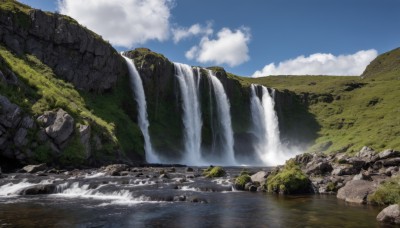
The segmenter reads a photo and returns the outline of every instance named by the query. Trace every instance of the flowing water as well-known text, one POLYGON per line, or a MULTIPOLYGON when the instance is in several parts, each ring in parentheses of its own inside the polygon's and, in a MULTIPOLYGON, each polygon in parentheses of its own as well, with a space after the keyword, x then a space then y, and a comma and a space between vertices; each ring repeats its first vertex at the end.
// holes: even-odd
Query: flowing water
MULTIPOLYGON (((211 179, 200 176, 201 170, 194 167, 194 173, 183 168, 133 168, 126 176, 109 176, 98 170, 79 171, 78 173, 58 174, 48 174, 48 176, 38 176, 30 174, 10 174, 0 180, 0 227, 184 227, 378 227, 375 217, 379 212, 379 208, 362 205, 352 205, 336 199, 335 195, 311 195, 283 196, 258 192, 247 192, 235 191, 232 187, 232 178, 240 172, 242 168, 226 168, 227 177, 211 179), (23 189, 40 185, 50 185, 55 186, 52 193, 47 195, 19 195, 23 189), (168 178, 159 175, 165 171, 168 178)), ((251 172, 257 171, 261 168, 247 168, 251 172)))
POLYGON ((234 154, 234 140, 231 119, 230 109, 230 105, 229 100, 226 94, 223 86, 219 79, 218 79, 210 69, 208 72, 208 77, 212 86, 215 96, 217 119, 221 131, 222 139, 222 151, 223 153, 218 156, 214 156, 213 160, 220 164, 233 165, 237 164, 234 154))
POLYGON ((126 61, 129 71, 132 90, 134 94, 134 98, 137 104, 138 114, 138 124, 142 132, 144 139, 144 145, 145 149, 146 161, 152 163, 156 163, 160 162, 157 155, 155 154, 151 144, 151 141, 148 128, 149 128, 149 122, 147 116, 147 108, 144 89, 143 86, 142 81, 138 72, 135 65, 132 60, 122 55, 126 61))
MULTIPOLYGON (((256 147, 257 152, 264 165, 271 166, 281 165, 288 159, 296 154, 288 154, 286 148, 282 144, 280 140, 279 124, 277 115, 275 109, 275 104, 273 96, 271 96, 268 90, 265 86, 259 86, 252 84, 251 87, 251 110, 253 125, 253 132, 258 139, 256 147), (260 90, 261 94, 258 94, 260 90)), ((275 92, 272 89, 272 94, 275 92)))
POLYGON ((192 165, 198 165, 202 163, 201 146, 201 135, 202 123, 200 106, 199 101, 199 84, 200 76, 197 70, 197 80, 195 83, 195 76, 192 67, 186 64, 174 63, 176 73, 174 74, 178 80, 181 93, 183 114, 183 119, 185 143, 185 151, 182 163, 192 165))

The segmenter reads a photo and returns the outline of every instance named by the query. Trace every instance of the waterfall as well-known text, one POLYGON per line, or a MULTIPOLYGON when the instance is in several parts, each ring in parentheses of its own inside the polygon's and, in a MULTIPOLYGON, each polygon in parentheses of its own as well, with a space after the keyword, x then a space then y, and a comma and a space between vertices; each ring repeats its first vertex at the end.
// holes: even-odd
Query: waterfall
POLYGON ((174 63, 175 69, 175 75, 178 80, 181 93, 182 101, 183 114, 184 136, 184 141, 185 153, 183 159, 184 164, 199 164, 202 158, 201 153, 201 135, 202 123, 200 106, 199 99, 199 93, 200 71, 201 70, 197 69, 198 77, 196 82, 192 67, 187 65, 178 63, 174 63))
POLYGON ((286 155, 285 150, 280 140, 279 124, 277 115, 275 109, 275 103, 273 98, 268 91, 267 87, 261 86, 261 100, 259 97, 259 91, 257 86, 252 84, 251 87, 251 110, 253 125, 253 133, 257 136, 258 140, 256 147, 257 152, 259 156, 265 165, 269 165, 273 166, 282 164, 290 157, 286 155))
POLYGON ((236 164, 234 153, 234 141, 233 132, 231 124, 230 105, 229 100, 226 94, 223 86, 219 79, 215 76, 210 69, 208 76, 212 86, 215 95, 217 118, 220 125, 223 143, 222 148, 222 156, 220 156, 220 160, 223 164, 234 165, 236 164))
POLYGON ((141 130, 144 138, 144 142, 146 161, 150 163, 160 163, 158 156, 155 154, 151 144, 150 136, 148 131, 149 123, 147 116, 147 107, 146 103, 144 90, 141 78, 132 60, 122 55, 126 61, 128 66, 129 71, 132 90, 134 94, 134 98, 137 103, 138 111, 138 123, 141 130))

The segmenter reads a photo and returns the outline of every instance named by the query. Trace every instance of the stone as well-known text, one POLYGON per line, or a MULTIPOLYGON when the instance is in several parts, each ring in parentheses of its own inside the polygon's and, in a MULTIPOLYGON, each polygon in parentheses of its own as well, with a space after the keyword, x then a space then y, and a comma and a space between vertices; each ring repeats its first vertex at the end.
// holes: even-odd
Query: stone
POLYGON ((362 158, 369 157, 375 156, 376 152, 371 148, 367 146, 364 146, 357 155, 359 157, 364 157, 362 158))
POLYGON ((260 171, 252 175, 251 176, 251 181, 254 182, 258 182, 262 185, 264 184, 267 178, 269 173, 268 173, 264 171, 260 171))
POLYGON ((186 172, 193 172, 194 171, 193 168, 189 167, 187 167, 186 170, 186 172))
POLYGON ((56 185, 52 184, 39 184, 41 185, 36 185, 25 188, 17 192, 18 195, 31 195, 48 194, 52 194, 54 193, 56 189, 56 185))
POLYGON ((352 180, 363 180, 372 181, 372 179, 370 175, 368 175, 364 172, 360 172, 360 173, 354 176, 352 180))
POLYGON ((45 130, 44 129, 40 129, 37 133, 36 136, 36 140, 37 138, 38 142, 42 143, 46 142, 49 138, 47 135, 45 130))
POLYGON ((330 163, 326 161, 322 161, 322 162, 315 163, 311 162, 312 163, 307 164, 306 168, 305 173, 309 175, 313 174, 316 175, 320 175, 331 172, 333 168, 332 167, 330 163))
POLYGON ((313 155, 308 153, 304 153, 299 155, 298 155, 294 158, 297 164, 305 165, 310 162, 313 158, 313 155))
POLYGON ((162 174, 158 177, 161 179, 170 179, 170 177, 168 175, 164 173, 165 174, 162 174))
POLYGON ((334 168, 332 172, 332 175, 342 176, 345 175, 354 175, 358 173, 360 171, 354 168, 350 165, 341 165, 339 166, 334 168))
POLYGON ((338 190, 337 197, 339 199, 345 200, 345 201, 350 203, 365 204, 367 203, 367 196, 375 192, 377 187, 376 186, 374 182, 362 180, 352 180, 348 182, 347 181, 346 185, 338 190))
POLYGON ((391 205, 383 209, 377 216, 377 221, 385 223, 396 224, 400 224, 400 205, 398 204, 393 204, 395 205, 391 205))
POLYGON ((114 176, 120 176, 120 172, 123 171, 128 171, 128 166, 124 164, 113 164, 111 165, 110 165, 104 168, 104 173, 105 171, 107 175, 114 176))
POLYGON ((79 129, 80 140, 85 149, 85 156, 87 160, 91 155, 91 148, 90 141, 91 133, 91 129, 89 125, 81 125, 80 124, 79 129))
POLYGON ((22 170, 23 170, 28 173, 35 173, 39 171, 43 171, 47 169, 47 166, 44 162, 43 164, 35 165, 28 165, 22 168, 22 170))
POLYGON ((26 138, 28 133, 27 129, 23 128, 19 128, 15 134, 14 139, 15 140, 13 140, 16 147, 22 147, 28 144, 28 139, 26 138))
POLYGON ((393 149, 390 149, 386 150, 382 151, 384 152, 379 153, 379 158, 380 160, 384 159, 393 158, 400 157, 400 151, 392 150, 393 149))
POLYGON ((33 128, 35 124, 33 118, 28 116, 26 116, 22 119, 21 123, 21 127, 28 129, 32 129, 33 128))
POLYGON ((74 119, 66 112, 62 109, 59 109, 56 114, 54 120, 49 126, 45 128, 47 135, 51 137, 55 142, 55 143, 59 145, 66 141, 71 135, 74 129, 74 119))

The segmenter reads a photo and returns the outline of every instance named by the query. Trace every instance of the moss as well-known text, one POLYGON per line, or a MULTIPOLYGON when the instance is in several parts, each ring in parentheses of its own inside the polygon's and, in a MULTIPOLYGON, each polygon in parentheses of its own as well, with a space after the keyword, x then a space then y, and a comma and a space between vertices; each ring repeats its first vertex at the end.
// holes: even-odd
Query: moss
POLYGON ((280 170, 278 172, 272 173, 268 177, 266 183, 266 187, 269 192, 277 192, 281 194, 285 194, 308 193, 310 190, 310 181, 306 175, 302 172, 298 164, 297 165, 293 159, 287 161, 284 167, 280 170))
POLYGON ((250 182, 251 182, 251 178, 248 174, 245 174, 241 175, 235 179, 235 188, 239 190, 243 190, 245 189, 245 185, 250 182))
POLYGON ((246 175, 250 175, 249 171, 247 171, 249 170, 245 168, 243 169, 242 169, 239 175, 239 176, 246 175))
MULTIPOLYGON (((74 166, 83 164, 85 160, 85 155, 84 153, 85 149, 79 138, 78 134, 75 133, 68 143, 66 148, 63 151, 58 161, 58 163, 62 164, 63 165, 72 165, 74 166)), ((77 131, 77 130, 78 129, 74 130, 77 131)))
POLYGON ((34 153, 34 158, 36 162, 41 163, 46 163, 53 160, 53 154, 50 147, 49 143, 45 143, 47 144, 40 145, 33 151, 34 153))
POLYGON ((368 201, 369 201, 374 204, 382 205, 399 204, 400 204, 400 176, 395 176, 397 177, 393 177, 385 182, 379 186, 376 192, 368 196, 368 201))
POLYGON ((203 175, 209 178, 222 177, 226 175, 226 174, 225 170, 221 167, 219 166, 215 166, 217 167, 210 167, 205 170, 204 169, 203 175))
POLYGON ((332 182, 329 182, 326 187, 326 189, 328 192, 332 192, 336 191, 336 184, 332 182))

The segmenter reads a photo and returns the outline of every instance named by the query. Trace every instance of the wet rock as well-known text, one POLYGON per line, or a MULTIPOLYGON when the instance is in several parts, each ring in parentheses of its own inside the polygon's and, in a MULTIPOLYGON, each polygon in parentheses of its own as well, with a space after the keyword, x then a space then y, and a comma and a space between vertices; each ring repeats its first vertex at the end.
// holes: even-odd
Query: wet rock
POLYGON ((28 173, 35 173, 41 171, 43 171, 47 169, 47 166, 44 162, 43 164, 35 165, 28 165, 22 168, 22 170, 28 173))
POLYGON ((193 168, 189 167, 187 167, 186 170, 186 172, 193 172, 194 171, 193 168))
POLYGON ((54 193, 56 189, 56 185, 52 184, 46 184, 44 185, 40 184, 42 185, 37 185, 28 187, 21 190, 16 194, 21 195, 31 195, 48 194, 52 194, 54 193))
POLYGON ((120 176, 120 172, 123 171, 127 171, 129 167, 127 165, 123 164, 113 164, 104 168, 104 172, 108 175, 113 176, 120 176))
POLYGON ((127 176, 131 173, 128 171, 121 171, 120 174, 120 176, 127 176))
POLYGON ((173 201, 182 201, 180 202, 185 201, 186 201, 186 196, 182 195, 178 196, 174 196, 173 201))
MULTIPOLYGON (((235 189, 240 190, 249 190, 245 188, 247 187, 245 186, 249 183, 251 184, 252 179, 251 178, 249 175, 245 174, 246 175, 242 175, 236 178, 235 181, 234 185, 235 189)), ((250 185, 246 186, 249 187, 249 186, 250 185)))
POLYGON ((294 159, 296 163, 301 165, 304 166, 310 162, 312 159, 313 161, 313 155, 308 153, 304 153, 304 154, 297 155, 294 159))
POLYGON ((387 207, 380 212, 377 217, 377 221, 386 223, 395 224, 400 224, 400 208, 399 204, 395 204, 387 207))
POLYGON ((23 146, 27 145, 28 141, 27 136, 28 133, 27 129, 23 128, 19 128, 15 134, 14 138, 13 142, 14 141, 15 146, 19 147, 23 147, 23 146))
POLYGON ((367 196, 375 192, 376 188, 377 188, 374 182, 362 180, 353 180, 348 182, 347 181, 346 185, 338 190, 337 197, 339 199, 345 200, 347 202, 354 203, 363 204, 367 203, 367 196))
POLYGON ((158 177, 161 179, 170 179, 170 177, 166 174, 162 174, 158 177))

